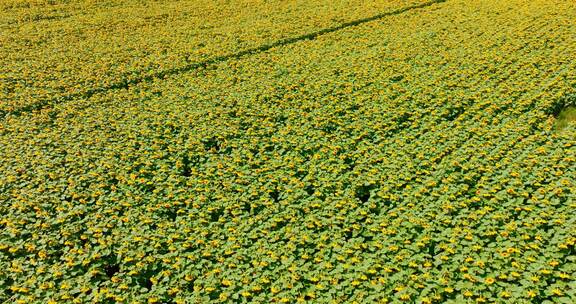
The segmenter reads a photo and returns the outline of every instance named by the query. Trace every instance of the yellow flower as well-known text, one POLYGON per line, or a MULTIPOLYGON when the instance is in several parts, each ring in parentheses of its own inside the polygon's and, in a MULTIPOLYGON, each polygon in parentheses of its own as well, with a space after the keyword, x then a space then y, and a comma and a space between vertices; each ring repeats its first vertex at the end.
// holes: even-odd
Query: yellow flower
POLYGON ((560 289, 556 288, 552 290, 552 294, 556 296, 562 296, 563 294, 563 293, 560 289))
POLYGON ((258 285, 252 287, 252 291, 258 291, 256 292, 261 291, 261 287, 258 285))
POLYGON ((486 284, 491 285, 494 283, 495 283, 495 279, 491 277, 487 278, 486 277, 485 282, 486 284))
POLYGON ((565 273, 561 272, 563 273, 559 273, 557 276, 562 279, 569 279, 572 277, 569 274, 565 273))
POLYGON ((501 297, 506 298, 512 297, 511 296, 511 294, 510 293, 506 291, 502 291, 500 294, 501 297))
POLYGON ((549 264, 550 266, 555 267, 560 264, 559 263, 558 261, 551 261, 549 264))
POLYGON ((551 274, 553 272, 547 269, 543 269, 539 271, 542 272, 540 273, 547 275, 547 274, 551 274))

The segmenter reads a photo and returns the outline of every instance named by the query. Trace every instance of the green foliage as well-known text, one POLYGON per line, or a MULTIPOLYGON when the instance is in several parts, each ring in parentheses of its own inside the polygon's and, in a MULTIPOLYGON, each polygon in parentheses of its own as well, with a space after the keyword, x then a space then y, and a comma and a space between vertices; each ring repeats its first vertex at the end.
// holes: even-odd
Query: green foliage
MULTIPOLYGON (((571 1, 475 1, 453 0, 267 50, 146 81, 55 102, 33 111, 5 115, 0 127, 0 302, 33 303, 373 303, 465 303, 469 302, 564 303, 576 301, 576 136, 574 127, 556 133, 552 115, 560 100, 575 93, 575 3, 571 1)), ((88 68, 78 77, 108 84, 111 74, 88 68)), ((35 101, 24 97, 8 107, 35 101)))
POLYGON ((575 124, 576 122, 576 106, 568 106, 562 110, 559 114, 555 122, 555 128, 559 130, 565 129, 567 127, 575 124))

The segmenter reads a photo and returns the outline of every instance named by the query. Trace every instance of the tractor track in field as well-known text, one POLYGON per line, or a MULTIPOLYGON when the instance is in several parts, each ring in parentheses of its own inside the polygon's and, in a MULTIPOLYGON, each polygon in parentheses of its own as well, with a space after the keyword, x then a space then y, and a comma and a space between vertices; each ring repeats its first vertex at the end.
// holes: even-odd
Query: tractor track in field
POLYGON ((53 105, 81 98, 89 98, 94 95, 112 90, 125 89, 141 83, 148 82, 191 71, 219 63, 265 52, 276 47, 282 47, 300 42, 300 41, 313 40, 321 36, 359 25, 378 20, 391 16, 398 15, 412 10, 429 7, 433 5, 446 2, 448 0, 433 0, 427 2, 402 8, 388 12, 379 14, 364 18, 343 23, 339 25, 323 29, 293 37, 280 40, 274 42, 227 55, 219 56, 199 62, 193 63, 176 68, 156 72, 150 75, 128 79, 102 87, 91 88, 82 92, 74 93, 49 99, 45 99, 11 110, 0 110, 0 117, 3 119, 10 115, 15 116, 20 116, 24 114, 49 108, 53 105))

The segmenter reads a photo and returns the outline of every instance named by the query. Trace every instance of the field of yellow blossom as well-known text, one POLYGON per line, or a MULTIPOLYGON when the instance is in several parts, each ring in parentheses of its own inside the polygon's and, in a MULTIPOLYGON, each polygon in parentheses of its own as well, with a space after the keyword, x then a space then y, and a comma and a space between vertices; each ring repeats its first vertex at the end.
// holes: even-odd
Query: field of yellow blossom
POLYGON ((567 0, 369 0, 213 0, 5 0, 0 3, 0 294, 3 303, 576 303, 576 2, 567 0))

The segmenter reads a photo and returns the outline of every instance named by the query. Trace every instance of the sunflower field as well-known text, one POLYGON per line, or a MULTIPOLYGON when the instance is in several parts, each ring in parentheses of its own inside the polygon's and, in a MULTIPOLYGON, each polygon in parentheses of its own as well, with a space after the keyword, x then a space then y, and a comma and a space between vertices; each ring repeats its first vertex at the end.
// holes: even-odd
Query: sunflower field
POLYGON ((368 0, 213 0, 3 0, 0 7, 0 302, 14 303, 576 303, 576 2, 568 0, 368 0))

